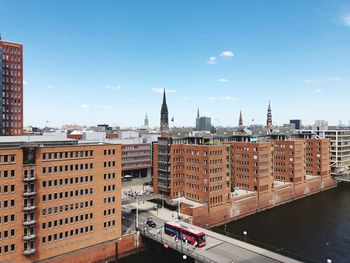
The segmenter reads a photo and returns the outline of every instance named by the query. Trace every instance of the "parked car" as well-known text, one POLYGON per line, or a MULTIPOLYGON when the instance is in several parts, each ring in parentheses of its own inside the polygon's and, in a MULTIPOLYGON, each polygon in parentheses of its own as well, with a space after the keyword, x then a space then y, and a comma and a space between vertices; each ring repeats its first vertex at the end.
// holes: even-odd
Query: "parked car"
POLYGON ((149 219, 146 221, 146 225, 151 228, 153 228, 157 227, 156 223, 151 219, 149 219))

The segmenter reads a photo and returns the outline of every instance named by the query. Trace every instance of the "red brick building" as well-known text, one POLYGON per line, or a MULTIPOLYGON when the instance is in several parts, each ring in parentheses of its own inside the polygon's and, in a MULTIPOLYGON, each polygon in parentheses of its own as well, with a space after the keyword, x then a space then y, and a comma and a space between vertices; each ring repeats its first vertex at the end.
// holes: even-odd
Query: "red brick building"
POLYGON ((73 253, 84 248, 98 246, 113 246, 115 240, 121 236, 121 146, 114 144, 87 144, 79 145, 76 141, 44 139, 42 138, 29 140, 24 137, 3 137, 0 141, 0 218, 1 222, 0 249, 0 262, 31 262, 48 259, 52 260, 57 256, 69 253, 73 253))
POLYGON ((306 170, 306 174, 320 176, 324 178, 329 176, 331 173, 329 164, 330 160, 330 139, 324 139, 320 140, 318 139, 305 139, 306 146, 305 150, 306 170))
POLYGON ((19 135, 23 135, 23 46, 20 44, 0 40, 0 85, 2 105, 0 109, 0 135, 6 136, 19 135))
POLYGON ((292 182, 296 184, 300 184, 304 182, 306 173, 305 170, 305 140, 276 140, 272 142, 273 148, 273 169, 274 179, 279 181, 292 182))
POLYGON ((234 186, 251 191, 257 191, 259 195, 263 193, 270 193, 273 188, 273 173, 271 160, 272 158, 272 150, 271 152, 272 143, 270 142, 251 143, 247 142, 235 142, 231 144, 231 163, 232 161, 231 169, 232 179, 234 186))

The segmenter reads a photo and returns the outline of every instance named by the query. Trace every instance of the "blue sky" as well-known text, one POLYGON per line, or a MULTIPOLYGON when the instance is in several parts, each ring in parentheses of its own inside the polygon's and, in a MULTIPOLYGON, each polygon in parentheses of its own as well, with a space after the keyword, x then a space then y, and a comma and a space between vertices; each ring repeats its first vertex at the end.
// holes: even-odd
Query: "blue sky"
POLYGON ((24 47, 24 125, 44 126, 47 120, 51 126, 76 123, 90 125, 101 123, 117 124, 124 127, 141 125, 147 111, 151 126, 159 126, 162 88, 168 90, 167 96, 170 119, 173 115, 175 126, 191 126, 195 124, 196 109, 199 105, 201 115, 211 116, 214 125, 233 126, 238 125, 239 111, 242 110, 245 124, 261 124, 266 122, 266 108, 270 99, 274 124, 288 123, 290 118, 301 118, 306 125, 318 119, 326 119, 332 124, 338 124, 339 120, 347 124, 350 119, 348 107, 350 95, 350 2, 333 0, 297 1, 208 1, 199 0, 155 1, 33 1, 1 0, 0 31, 4 40, 22 43, 24 47))

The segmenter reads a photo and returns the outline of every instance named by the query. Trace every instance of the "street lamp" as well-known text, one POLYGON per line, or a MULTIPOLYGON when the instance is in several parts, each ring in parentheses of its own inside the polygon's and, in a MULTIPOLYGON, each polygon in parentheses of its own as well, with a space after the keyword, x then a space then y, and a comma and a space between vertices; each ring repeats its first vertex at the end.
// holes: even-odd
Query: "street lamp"
POLYGON ((243 231, 244 239, 245 242, 247 242, 247 231, 243 231))
POLYGON ((327 263, 332 263, 332 260, 331 259, 327 259, 327 263))
POLYGON ((183 255, 183 259, 186 260, 187 259, 187 255, 183 255))

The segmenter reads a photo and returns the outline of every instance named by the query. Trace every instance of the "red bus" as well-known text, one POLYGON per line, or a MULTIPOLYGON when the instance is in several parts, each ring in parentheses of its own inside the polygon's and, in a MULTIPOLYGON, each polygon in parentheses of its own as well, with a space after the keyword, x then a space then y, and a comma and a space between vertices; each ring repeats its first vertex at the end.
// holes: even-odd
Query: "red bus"
POLYGON ((164 225, 164 229, 165 233, 171 236, 175 236, 179 239, 183 241, 187 240, 189 244, 195 244, 196 242, 196 246, 201 247, 205 246, 206 244, 206 237, 204 232, 189 228, 180 224, 176 223, 169 222, 165 222, 164 225))

